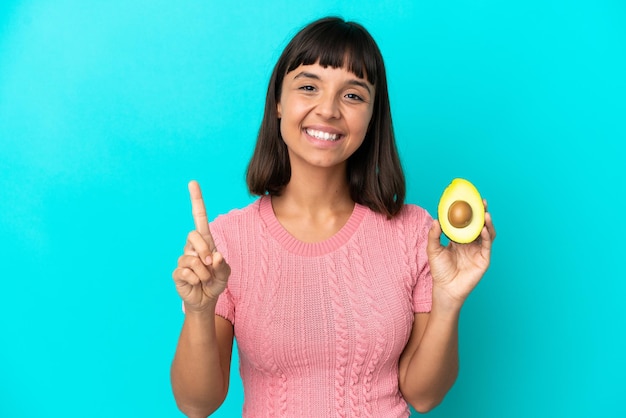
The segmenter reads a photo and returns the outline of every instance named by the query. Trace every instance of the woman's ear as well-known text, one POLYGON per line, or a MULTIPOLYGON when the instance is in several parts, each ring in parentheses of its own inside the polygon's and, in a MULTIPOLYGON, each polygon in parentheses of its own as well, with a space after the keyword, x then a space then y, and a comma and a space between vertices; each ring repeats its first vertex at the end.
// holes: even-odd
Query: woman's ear
POLYGON ((282 114, 281 105, 279 102, 277 105, 277 111, 278 119, 281 119, 282 118, 282 114))

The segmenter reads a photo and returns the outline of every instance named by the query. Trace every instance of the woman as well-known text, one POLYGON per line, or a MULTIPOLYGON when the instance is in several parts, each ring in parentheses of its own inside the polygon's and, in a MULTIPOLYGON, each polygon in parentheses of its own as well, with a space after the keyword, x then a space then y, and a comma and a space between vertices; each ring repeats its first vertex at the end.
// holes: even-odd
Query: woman
POLYGON ((196 230, 191 231, 173 276, 186 313, 171 371, 172 388, 180 409, 190 417, 205 417, 217 409, 225 399, 228 389, 233 339, 237 337, 244 394, 243 417, 277 416, 310 417, 350 416, 409 417, 409 405, 425 413, 439 403, 455 381, 458 370, 458 319, 463 302, 488 268, 495 231, 488 213, 479 240, 470 244, 441 246, 441 227, 422 208, 404 203, 405 183, 394 139, 383 59, 374 40, 362 26, 336 18, 325 18, 309 24, 292 39, 277 62, 269 83, 264 116, 247 175, 248 189, 261 197, 247 207, 218 217, 209 225, 202 196, 196 181, 189 185, 196 230))

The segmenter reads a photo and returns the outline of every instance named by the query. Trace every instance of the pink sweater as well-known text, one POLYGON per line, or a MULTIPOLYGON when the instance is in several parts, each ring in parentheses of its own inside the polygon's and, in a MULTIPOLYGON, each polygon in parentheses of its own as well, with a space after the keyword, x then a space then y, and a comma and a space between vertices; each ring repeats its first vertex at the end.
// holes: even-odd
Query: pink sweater
POLYGON ((409 409, 398 389, 398 359, 408 339, 416 312, 429 312, 431 307, 432 281, 425 251, 428 231, 433 220, 424 209, 408 204, 391 220, 357 204, 346 225, 333 237, 318 243, 304 243, 291 236, 280 224, 274 215, 269 197, 262 197, 247 207, 218 217, 211 225, 216 244, 233 269, 228 286, 218 301, 217 313, 233 323, 240 359, 240 372, 244 388, 243 417, 408 417, 409 409))

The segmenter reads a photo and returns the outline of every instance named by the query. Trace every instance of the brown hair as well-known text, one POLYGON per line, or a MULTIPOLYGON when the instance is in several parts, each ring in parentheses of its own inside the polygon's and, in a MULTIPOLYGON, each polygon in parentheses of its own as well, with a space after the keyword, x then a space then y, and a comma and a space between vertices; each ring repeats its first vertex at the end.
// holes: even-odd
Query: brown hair
POLYGON ((264 114, 255 149, 247 169, 247 183, 250 193, 257 195, 279 195, 290 179, 291 171, 287 148, 281 136, 277 105, 281 96, 282 83, 285 75, 299 66, 319 63, 322 67, 345 68, 360 78, 366 78, 375 88, 375 98, 373 114, 363 143, 347 161, 347 174, 351 197, 355 202, 367 206, 372 210, 392 217, 402 208, 405 196, 405 180, 396 146, 391 116, 385 68, 382 56, 375 41, 364 27, 354 22, 347 22, 340 18, 329 17, 312 22, 301 30, 287 45, 274 68, 268 87, 264 114))

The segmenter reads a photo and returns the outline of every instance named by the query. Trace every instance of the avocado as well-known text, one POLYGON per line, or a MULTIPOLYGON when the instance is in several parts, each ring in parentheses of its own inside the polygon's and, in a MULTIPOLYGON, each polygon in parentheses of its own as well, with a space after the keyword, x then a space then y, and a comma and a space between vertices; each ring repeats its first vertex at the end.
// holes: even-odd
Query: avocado
POLYGON ((484 224, 485 208, 481 197, 476 187, 470 181, 460 178, 455 178, 445 189, 440 199, 438 207, 438 217, 443 232, 450 240, 459 243, 469 243, 475 240, 479 236, 484 224))

